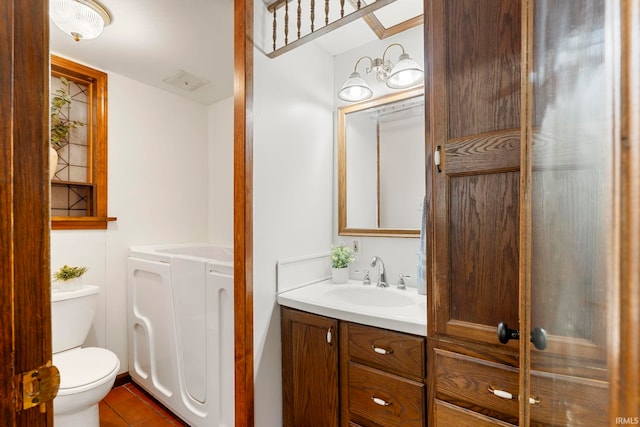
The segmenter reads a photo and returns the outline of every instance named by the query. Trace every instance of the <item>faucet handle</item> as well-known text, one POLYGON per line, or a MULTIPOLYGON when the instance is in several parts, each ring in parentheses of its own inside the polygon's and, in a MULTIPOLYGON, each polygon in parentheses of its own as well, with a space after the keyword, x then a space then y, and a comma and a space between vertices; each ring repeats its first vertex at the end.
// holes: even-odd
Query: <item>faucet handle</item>
POLYGON ((402 290, 406 290, 405 280, 403 279, 407 278, 411 278, 411 276, 409 275, 405 275, 401 273, 399 276, 399 277, 397 285, 397 289, 402 290))
POLYGON ((362 284, 365 285, 371 285, 372 283, 370 279, 370 277, 369 270, 365 270, 364 273, 363 280, 362 284))

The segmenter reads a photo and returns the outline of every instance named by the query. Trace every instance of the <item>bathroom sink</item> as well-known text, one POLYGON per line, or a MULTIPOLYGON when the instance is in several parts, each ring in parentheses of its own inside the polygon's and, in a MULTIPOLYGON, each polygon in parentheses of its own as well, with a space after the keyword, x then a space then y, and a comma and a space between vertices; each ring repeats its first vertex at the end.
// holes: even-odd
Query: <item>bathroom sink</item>
POLYGON ((278 296, 278 301, 280 305, 336 319, 402 332, 426 336, 426 296, 418 294, 416 288, 409 287, 405 290, 399 290, 393 285, 387 288, 379 288, 374 285, 362 285, 361 281, 351 280, 346 284, 334 284, 329 280, 299 287, 282 292, 278 296))
POLYGON ((329 298, 338 298, 350 304, 371 307, 404 307, 414 305, 413 299, 397 290, 392 288, 378 288, 373 285, 367 286, 363 285, 361 286, 352 286, 338 287, 327 291, 325 295, 329 298))

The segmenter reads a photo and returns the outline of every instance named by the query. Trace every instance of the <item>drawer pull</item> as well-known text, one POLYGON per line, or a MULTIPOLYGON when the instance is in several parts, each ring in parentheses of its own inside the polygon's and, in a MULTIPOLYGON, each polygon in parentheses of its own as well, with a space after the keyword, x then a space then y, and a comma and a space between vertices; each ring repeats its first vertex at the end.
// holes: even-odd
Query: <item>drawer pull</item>
POLYGON ((379 354, 383 354, 384 355, 393 353, 393 349, 389 348, 389 349, 383 347, 379 347, 375 345, 372 345, 372 347, 373 351, 379 354))
POLYGON ((332 328, 330 327, 327 332, 326 338, 327 342, 327 343, 331 344, 332 342, 332 328))
MULTIPOLYGON (((512 400, 519 400, 519 396, 515 396, 512 394, 503 390, 499 390, 494 388, 493 386, 489 385, 487 388, 489 392, 500 398, 512 400)), ((540 398, 538 397, 529 397, 529 403, 533 405, 536 404, 540 403, 540 398)))
POLYGON ((517 396, 515 397, 510 393, 506 391, 502 390, 496 389, 492 386, 488 385, 488 391, 496 396, 505 399, 509 399, 511 400, 516 399, 517 401, 517 396))
POLYGON ((383 399, 379 398, 375 396, 371 396, 372 401, 378 405, 383 406, 388 406, 392 404, 392 402, 390 401, 386 401, 383 399))

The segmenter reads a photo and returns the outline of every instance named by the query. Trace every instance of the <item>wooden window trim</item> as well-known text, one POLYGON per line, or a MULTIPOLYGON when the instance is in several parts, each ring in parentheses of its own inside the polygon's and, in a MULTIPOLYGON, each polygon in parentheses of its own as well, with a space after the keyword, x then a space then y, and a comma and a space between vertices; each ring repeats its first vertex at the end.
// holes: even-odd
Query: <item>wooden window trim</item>
POLYGON ((72 81, 80 82, 88 87, 88 98, 90 105, 88 129, 89 129, 88 140, 89 147, 88 172, 90 180, 94 187, 92 204, 93 208, 93 215, 80 217, 52 216, 51 221, 51 230, 78 229, 106 229, 108 222, 117 220, 107 215, 107 100, 107 74, 64 58, 51 54, 51 75, 55 77, 64 77, 72 81))

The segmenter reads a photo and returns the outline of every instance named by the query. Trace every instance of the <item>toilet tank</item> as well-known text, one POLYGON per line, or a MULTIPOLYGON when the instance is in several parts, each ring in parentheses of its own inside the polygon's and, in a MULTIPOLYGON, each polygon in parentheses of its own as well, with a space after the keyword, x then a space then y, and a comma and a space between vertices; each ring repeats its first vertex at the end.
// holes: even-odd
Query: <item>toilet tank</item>
POLYGON ((52 289, 51 303, 52 311, 52 341, 53 353, 56 353, 82 345, 86 338, 92 324, 96 310, 98 298, 99 287, 91 285, 84 285, 80 289, 72 291, 61 291, 57 289, 52 289))

